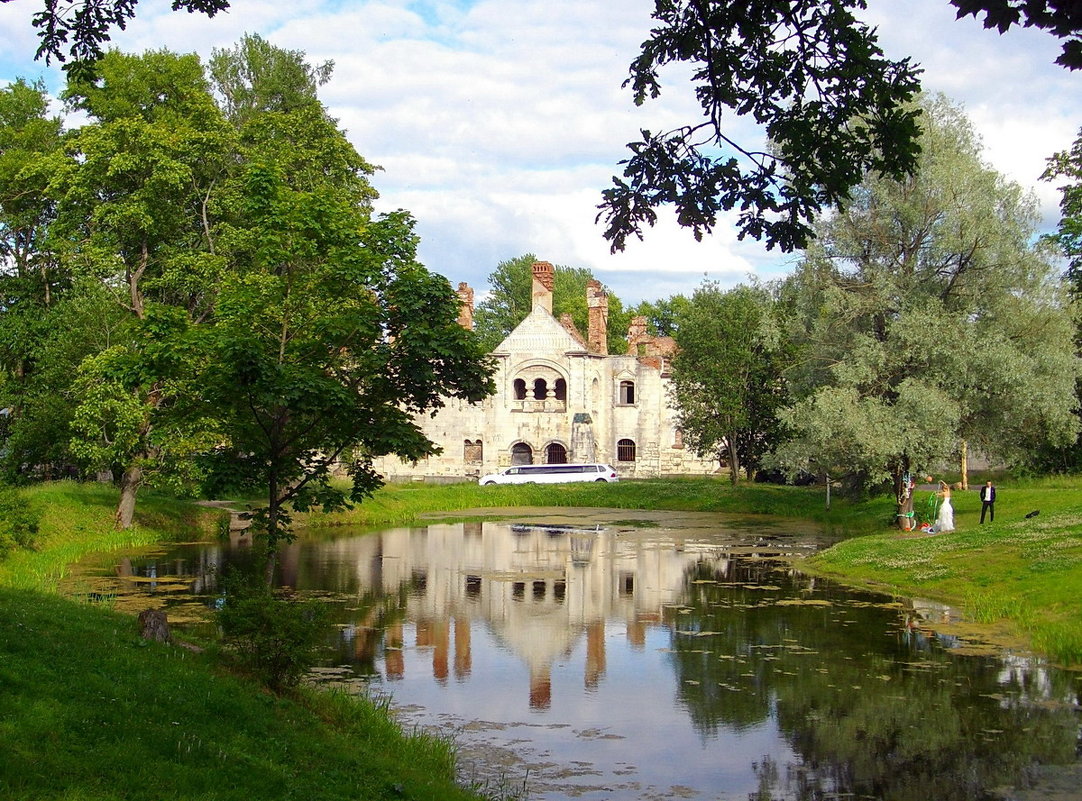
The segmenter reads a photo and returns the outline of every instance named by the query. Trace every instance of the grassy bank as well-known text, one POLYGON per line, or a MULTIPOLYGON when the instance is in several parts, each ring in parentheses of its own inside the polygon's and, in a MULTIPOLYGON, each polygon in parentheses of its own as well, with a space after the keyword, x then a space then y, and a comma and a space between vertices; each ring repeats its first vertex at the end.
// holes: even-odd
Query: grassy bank
POLYGON ((167 539, 204 537, 215 530, 221 513, 189 502, 148 494, 140 498, 136 524, 126 532, 113 529, 112 517, 117 501, 116 491, 109 485, 62 482, 36 485, 19 490, 21 497, 40 517, 40 529, 35 550, 16 550, 0 561, 0 586, 53 592, 71 565, 87 554, 148 545, 167 539))
POLYGON ((845 541, 810 559, 805 567, 817 573, 903 595, 935 599, 958 605, 970 619, 984 623, 1006 624, 1012 633, 1029 642, 1034 649, 1065 665, 1082 665, 1082 480, 1061 478, 1016 482, 999 486, 995 521, 979 525, 979 503, 974 492, 955 494, 957 531, 930 536, 888 530, 845 541))
POLYGON ((656 509, 743 514, 768 514, 812 520, 830 529, 850 535, 878 530, 894 515, 888 499, 882 498, 860 504, 852 504, 835 498, 827 511, 824 490, 762 484, 744 484, 733 487, 726 480, 710 478, 674 478, 615 483, 582 483, 559 485, 502 485, 482 487, 472 483, 437 485, 419 483, 387 485, 371 499, 349 511, 327 515, 298 516, 299 523, 310 526, 346 525, 369 526, 409 523, 425 513, 478 509, 541 506, 564 507, 600 507, 624 509, 656 509))
POLYGON ((51 591, 70 563, 86 553, 203 535, 215 528, 219 513, 187 503, 148 496, 140 500, 137 525, 131 532, 113 532, 110 519, 117 496, 107 487, 62 483, 29 488, 23 496, 42 513, 37 551, 17 553, 0 563, 0 798, 15 800, 113 801, 282 798, 384 801, 394 799, 477 799, 453 784, 453 752, 450 744, 421 735, 404 736, 384 710, 369 702, 326 692, 303 691, 292 697, 277 697, 223 671, 214 655, 139 640, 135 619, 59 597, 51 591))
POLYGON ((451 784, 452 754, 449 745, 426 737, 405 737, 382 710, 340 694, 306 692, 288 700, 265 693, 254 684, 220 673, 212 658, 177 647, 149 644, 136 637, 133 619, 38 592, 0 589, 0 797, 7 799, 113 801, 300 799, 430 799, 436 800, 476 798, 451 784))

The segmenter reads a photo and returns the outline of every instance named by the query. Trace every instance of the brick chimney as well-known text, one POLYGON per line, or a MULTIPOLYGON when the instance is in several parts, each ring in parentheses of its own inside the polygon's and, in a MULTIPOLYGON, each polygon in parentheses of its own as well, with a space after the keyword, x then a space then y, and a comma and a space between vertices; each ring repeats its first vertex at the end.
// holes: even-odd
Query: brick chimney
POLYGON ((474 326, 473 318, 474 308, 474 290, 465 282, 460 282, 458 286, 457 293, 460 305, 459 309, 458 322, 462 327, 468 330, 473 330, 474 326))
POLYGON ((608 301, 607 295, 604 291, 600 282, 595 279, 591 279, 587 282, 586 297, 588 309, 588 345, 591 350, 600 354, 607 354, 607 335, 608 301))
POLYGON ((644 316, 634 316, 630 323, 627 336, 628 348, 628 353, 632 355, 638 355, 639 351, 638 347, 640 343, 648 339, 647 330, 647 318, 644 316))
POLYGON ((551 263, 542 261, 532 263, 532 309, 542 308, 551 314, 552 310, 552 294, 554 283, 554 268, 551 263))

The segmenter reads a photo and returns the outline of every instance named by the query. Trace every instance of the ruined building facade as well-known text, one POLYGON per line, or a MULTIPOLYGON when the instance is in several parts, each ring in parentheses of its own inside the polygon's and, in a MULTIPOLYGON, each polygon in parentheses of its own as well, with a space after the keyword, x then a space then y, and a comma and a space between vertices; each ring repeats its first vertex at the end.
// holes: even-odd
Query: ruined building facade
MULTIPOLYGON (((684 447, 670 403, 669 361, 675 345, 671 338, 647 335, 645 318, 635 318, 628 332, 629 353, 625 355, 607 354, 608 299, 598 281, 588 282, 587 293, 589 328, 584 338, 567 316, 558 322, 552 315, 553 266, 545 261, 533 264, 532 311, 491 354, 495 364, 496 393, 477 405, 451 398, 435 417, 421 416, 417 421, 427 436, 444 449, 442 453, 413 465, 390 456, 377 460, 376 467, 388 480, 474 478, 513 464, 577 462, 611 463, 623 478, 714 473, 717 463, 701 459, 684 447)), ((473 291, 464 283, 459 286, 461 305, 460 323, 472 329, 473 291)))

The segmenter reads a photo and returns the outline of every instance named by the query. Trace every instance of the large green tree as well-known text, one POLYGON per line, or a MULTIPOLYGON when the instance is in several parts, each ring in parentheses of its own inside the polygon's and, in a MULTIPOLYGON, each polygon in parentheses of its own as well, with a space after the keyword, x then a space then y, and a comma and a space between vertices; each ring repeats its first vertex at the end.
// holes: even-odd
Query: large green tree
MULTIPOLYGON (((919 128, 915 109, 910 102, 919 88, 919 68, 907 58, 889 59, 881 50, 875 30, 860 19, 866 0, 656 0, 653 14, 656 24, 631 65, 628 81, 638 105, 658 96, 672 64, 687 65, 702 115, 667 131, 642 130, 642 140, 632 143, 622 174, 604 194, 601 215, 615 251, 656 221, 656 207, 671 204, 681 225, 691 228, 697 238, 715 228, 720 213, 737 209, 739 236, 752 236, 787 251, 802 247, 812 232, 811 223, 822 210, 845 202, 868 170, 897 179, 917 167, 919 128), (764 150, 733 140, 727 121, 729 115, 752 117, 772 144, 764 150)), ((1082 17, 1076 4, 1059 0, 951 0, 959 15, 983 16, 985 26, 1003 32, 1015 25, 1040 28, 1065 41, 1059 63, 1072 69, 1082 67, 1082 17)))
POLYGON ((846 210, 817 225, 817 239, 786 286, 785 297, 802 351, 799 365, 787 374, 796 398, 783 415, 794 435, 777 453, 788 468, 846 476, 865 488, 892 480, 901 498, 903 475, 945 462, 967 441, 992 457, 1013 461, 1039 443, 1068 441, 1077 429, 1074 387, 1082 366, 1073 349, 1071 314, 1050 251, 1036 238, 1036 200, 981 162, 981 145, 964 113, 940 97, 923 100, 925 125, 919 168, 914 177, 898 182, 868 174, 846 210))
POLYGON ((742 467, 751 478, 762 457, 776 444, 778 432, 777 411, 785 397, 782 379, 782 349, 772 323, 772 299, 762 288, 741 286, 726 292, 714 283, 699 288, 678 315, 676 338, 679 349, 671 364, 674 395, 679 424, 689 445, 701 456, 710 455, 729 464, 731 481, 736 484, 742 467))
MULTIPOLYGON (((0 385, 0 404, 5 409, 3 458, 9 470, 17 471, 20 465, 33 464, 47 473, 63 467, 64 461, 55 444, 66 439, 64 428, 44 423, 27 424, 44 388, 40 358, 42 341, 52 336, 54 308, 68 281, 46 239, 57 207, 46 191, 54 155, 61 148, 62 122, 48 113, 48 98, 43 86, 18 80, 0 90, 0 368, 4 373, 0 385)), ((54 420, 64 417, 62 413, 52 416, 54 420)))
MULTIPOLYGON (((364 497, 380 484, 371 467, 372 457, 392 453, 417 461, 437 451, 415 422, 415 416, 439 408, 449 396, 477 402, 493 389, 478 338, 457 324, 458 298, 445 278, 431 273, 416 261, 413 221, 404 211, 375 217, 371 206, 376 194, 368 179, 374 168, 361 158, 316 97, 312 85, 292 87, 288 102, 259 102, 263 112, 232 114, 241 144, 237 176, 226 193, 231 211, 227 234, 220 239, 233 268, 221 283, 212 323, 203 334, 209 357, 201 383, 203 394, 222 422, 223 442, 218 455, 227 470, 262 485, 266 503, 255 511, 256 527, 265 537, 271 570, 275 545, 289 533, 290 509, 335 508, 364 497), (353 481, 348 492, 331 482, 331 470, 344 461, 353 481)), ((269 50, 263 41, 249 36, 236 48, 214 54, 214 73, 221 79, 243 75, 248 97, 270 97, 261 81, 310 74, 299 52, 269 50)))
POLYGON ((63 96, 70 107, 88 115, 90 121, 68 136, 65 159, 58 161, 49 186, 59 206, 50 236, 67 267, 78 275, 98 280, 132 319, 122 338, 112 343, 108 352, 81 364, 74 449, 91 468, 119 467, 121 474, 116 523, 121 529, 131 525, 138 489, 162 467, 164 454, 175 451, 178 440, 192 442, 191 432, 173 418, 190 397, 199 359, 189 342, 189 326, 208 317, 224 262, 215 250, 213 225, 207 211, 213 193, 233 165, 233 133, 211 95, 199 58, 158 51, 136 56, 111 51, 98 64, 94 80, 71 80, 63 96))

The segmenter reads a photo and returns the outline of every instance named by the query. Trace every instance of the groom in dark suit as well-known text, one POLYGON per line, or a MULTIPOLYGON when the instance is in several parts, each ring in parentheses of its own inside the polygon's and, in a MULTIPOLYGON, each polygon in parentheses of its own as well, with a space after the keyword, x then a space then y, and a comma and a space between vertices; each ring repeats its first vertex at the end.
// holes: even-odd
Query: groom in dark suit
POLYGON ((994 522, 994 506, 996 494, 996 489, 990 479, 980 491, 980 498, 982 502, 980 524, 984 523, 986 511, 988 513, 990 522, 994 522))

